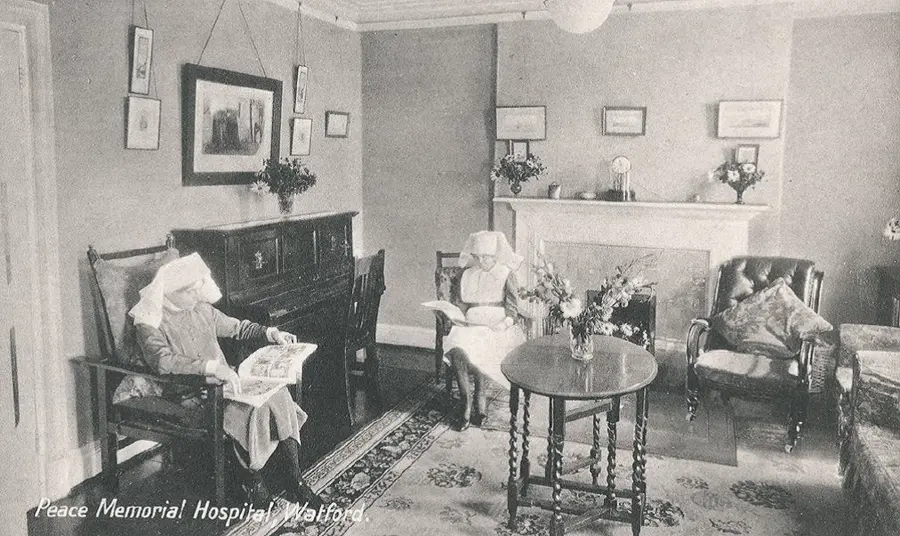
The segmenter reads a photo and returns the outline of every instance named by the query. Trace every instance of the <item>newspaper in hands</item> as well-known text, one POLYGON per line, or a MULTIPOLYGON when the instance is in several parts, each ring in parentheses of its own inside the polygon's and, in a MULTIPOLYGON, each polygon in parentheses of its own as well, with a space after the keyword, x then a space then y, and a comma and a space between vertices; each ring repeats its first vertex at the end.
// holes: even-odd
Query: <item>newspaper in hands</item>
POLYGON ((445 300, 438 300, 434 301, 429 301, 421 304, 424 308, 442 312, 446 315, 453 324, 463 326, 468 326, 472 324, 467 321, 465 315, 459 307, 445 300))
POLYGON ((242 402, 257 407, 261 406, 278 390, 287 385, 300 383, 303 364, 316 349, 317 345, 309 343, 297 343, 285 345, 270 345, 260 348, 245 359, 238 368, 238 375, 241 381, 241 393, 235 393, 227 388, 225 394, 226 399, 242 402))

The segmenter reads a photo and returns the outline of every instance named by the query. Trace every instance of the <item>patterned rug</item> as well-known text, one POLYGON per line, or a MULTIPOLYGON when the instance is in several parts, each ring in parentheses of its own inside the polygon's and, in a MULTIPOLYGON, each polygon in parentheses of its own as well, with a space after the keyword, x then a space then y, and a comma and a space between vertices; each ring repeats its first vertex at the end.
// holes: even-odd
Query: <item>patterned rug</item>
MULTIPOLYGON (((650 453, 664 456, 736 466, 737 460, 733 409, 731 405, 722 403, 718 397, 710 396, 703 400, 693 421, 685 421, 686 405, 683 394, 651 390, 649 394, 649 419, 652 424, 653 436, 647 447, 650 453)), ((490 392, 491 396, 488 405, 488 418, 482 428, 504 432, 508 431, 509 413, 509 391, 496 385, 490 392)), ((630 449, 632 438, 635 396, 630 395, 622 398, 618 439, 619 448, 630 449)), ((532 396, 531 409, 532 434, 545 439, 549 435, 548 398, 541 396, 532 396)), ((586 418, 566 424, 566 435, 568 439, 587 444, 592 442, 592 419, 586 418)), ((574 402, 566 407, 578 406, 580 402, 574 402)), ((605 417, 601 427, 606 430, 605 417)), ((520 419, 523 411, 520 404, 520 419)))
MULTIPOLYGON (((444 400, 437 387, 426 386, 423 390, 361 431, 309 471, 306 478, 336 510, 330 518, 312 522, 293 514, 288 503, 278 501, 267 521, 247 520, 230 531, 228 536, 354 536, 495 535, 500 536, 548 534, 549 513, 533 508, 520 509, 518 531, 506 528, 506 494, 508 433, 474 428, 461 433, 450 430, 444 416, 444 400)), ((823 536, 843 534, 841 527, 848 510, 843 505, 834 456, 812 450, 789 455, 770 448, 744 448, 743 442, 738 449, 738 468, 651 454, 648 460, 648 509, 642 535, 731 535, 823 536)), ((573 534, 631 535, 629 525, 601 521, 573 534)), ((618 450, 619 487, 630 487, 630 451, 618 450)), ((573 461, 587 456, 589 446, 572 442, 566 444, 564 458, 573 461)), ((564 502, 591 504, 598 499, 583 492, 563 492, 564 502)), ((532 465, 545 463, 545 442, 536 439, 532 446, 532 465)), ((586 468, 570 477, 587 481, 591 477, 586 468)))

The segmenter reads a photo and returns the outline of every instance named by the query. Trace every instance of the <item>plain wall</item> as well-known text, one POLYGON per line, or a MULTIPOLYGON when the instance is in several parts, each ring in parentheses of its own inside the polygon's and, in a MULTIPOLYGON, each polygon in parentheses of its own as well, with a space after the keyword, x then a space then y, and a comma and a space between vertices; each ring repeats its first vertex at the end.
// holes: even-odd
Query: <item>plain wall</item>
MULTIPOLYGON (((718 139, 716 129, 717 105, 720 100, 784 100, 788 87, 793 15, 787 4, 744 8, 614 14, 596 31, 583 35, 566 34, 549 21, 499 24, 497 106, 546 105, 547 140, 531 142, 530 151, 542 158, 550 173, 525 185, 521 196, 546 197, 549 182, 562 184, 562 197, 572 198, 578 191, 603 191, 612 187, 608 164, 616 155, 626 155, 632 162, 631 183, 639 201, 688 201, 697 193, 703 201, 734 202, 735 194, 728 186, 709 182, 708 173, 731 156, 738 143, 760 144, 760 167, 766 171, 766 180, 744 194, 746 202, 771 205, 774 210, 753 222, 750 244, 755 253, 778 250, 778 219, 781 200, 783 138, 754 140, 718 139), (643 137, 602 135, 602 110, 604 106, 646 106, 646 133, 643 137)), ((512 213, 507 207, 497 212, 497 228, 510 233, 512 213)), ((499 195, 509 195, 507 186, 498 186, 499 195)), ((506 148, 498 144, 498 154, 506 148)))
POLYGON ((385 270, 387 285, 379 316, 379 323, 423 327, 433 326, 433 315, 420 307, 420 303, 434 298, 435 250, 458 251, 468 233, 487 228, 488 180, 492 159, 493 133, 495 33, 493 25, 428 30, 365 32, 362 42, 364 132, 363 167, 363 204, 367 222, 365 241, 371 251, 388 246, 385 270))
MULTIPOLYGON (((91 463, 93 440, 91 389, 87 374, 68 360, 75 356, 99 352, 86 250, 91 243, 101 252, 162 244, 169 229, 278 217, 275 197, 258 198, 244 186, 183 187, 181 173, 181 65, 198 62, 221 2, 212 0, 184 2, 146 1, 150 28, 154 30, 151 95, 162 100, 160 147, 157 151, 124 150, 124 104, 128 91, 129 24, 146 25, 141 8, 133 19, 131 3, 108 0, 50 3, 56 125, 63 330, 63 354, 48 358, 62 360, 64 383, 47 390, 47 407, 64 406, 65 422, 48 421, 50 458, 70 458, 69 477, 76 482, 98 468, 78 466, 91 463)), ((317 185, 296 200, 294 211, 361 210, 361 62, 360 35, 304 16, 305 61, 310 70, 306 113, 313 121, 311 156, 303 158, 318 175, 317 185), (325 110, 350 112, 349 139, 324 138, 325 110)), ((289 154, 290 124, 293 108, 293 69, 296 56, 296 13, 266 2, 254 2, 243 10, 262 64, 255 53, 236 2, 227 2, 202 56, 202 65, 253 74, 283 81, 281 155, 289 154)), ((362 218, 354 218, 361 239, 362 218)))
POLYGON ((822 314, 833 323, 874 323, 877 287, 875 266, 900 264, 900 244, 884 240, 880 235, 889 217, 900 215, 900 14, 893 14, 798 20, 794 27, 785 158, 782 253, 814 259, 824 272, 822 314))

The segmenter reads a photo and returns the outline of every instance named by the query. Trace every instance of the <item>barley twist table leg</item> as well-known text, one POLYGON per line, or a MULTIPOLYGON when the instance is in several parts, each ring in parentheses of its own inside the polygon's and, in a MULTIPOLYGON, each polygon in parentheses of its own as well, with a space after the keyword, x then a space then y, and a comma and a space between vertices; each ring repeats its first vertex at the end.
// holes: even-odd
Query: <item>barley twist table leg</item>
POLYGON ((550 529, 550 536, 564 536, 564 524, 562 516, 561 494, 562 490, 562 462, 564 438, 565 414, 565 402, 563 398, 552 397, 551 401, 553 458, 553 473, 551 482, 552 488, 552 501, 553 511, 550 529))
POLYGON ((522 496, 526 495, 528 488, 528 480, 530 476, 529 442, 530 410, 530 397, 531 393, 527 390, 523 390, 523 407, 522 450, 521 469, 520 473, 522 480, 522 487, 521 492, 522 496))
POLYGON ((646 500, 646 454, 645 447, 648 410, 647 387, 638 390, 637 394, 633 451, 634 460, 633 465, 633 478, 632 489, 633 493, 632 504, 632 532, 634 536, 639 536, 643 518, 643 511, 646 500))
POLYGON ((516 518, 517 514, 518 498, 517 467, 517 423, 519 396, 519 389, 516 385, 512 385, 510 389, 510 399, 509 403, 510 415, 509 424, 510 428, 509 439, 509 472, 507 492, 508 508, 509 517, 508 522, 508 528, 511 530, 516 530, 517 522, 516 518))
POLYGON ((593 485, 598 486, 599 475, 601 471, 600 456, 600 415, 595 413, 592 417, 592 447, 590 453, 591 462, 590 471, 593 485))
POLYGON ((607 493, 605 502, 607 506, 616 506, 616 497, 615 493, 616 481, 616 462, 617 425, 619 420, 620 398, 617 396, 612 398, 610 410, 607 413, 607 433, 608 437, 607 450, 607 493))

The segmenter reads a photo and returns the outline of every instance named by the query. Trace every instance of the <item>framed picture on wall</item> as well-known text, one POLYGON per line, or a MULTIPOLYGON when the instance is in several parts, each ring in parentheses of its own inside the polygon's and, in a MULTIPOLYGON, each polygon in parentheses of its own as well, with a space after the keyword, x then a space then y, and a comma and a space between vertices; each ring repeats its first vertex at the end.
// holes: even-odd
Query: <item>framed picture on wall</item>
POLYGON ((624 107, 604 106, 602 113, 602 127, 603 135, 640 136, 645 135, 646 125, 646 107, 624 107))
POLYGON ((718 105, 717 134, 718 138, 776 138, 780 137, 782 107, 782 100, 771 100, 769 101, 720 101, 718 105))
POLYGON ((496 107, 496 140, 546 140, 546 106, 516 106, 514 107, 496 107))
POLYGON ((735 150, 735 162, 740 163, 749 163, 756 164, 758 163, 759 149, 760 145, 739 145, 735 150))
POLYGON ((325 137, 345 138, 348 137, 349 129, 349 124, 350 114, 345 112, 327 111, 325 119, 325 137))
POLYGON ((509 154, 514 155, 515 160, 525 160, 529 153, 529 142, 526 140, 509 140, 509 154))
POLYGON ((161 100, 143 97, 128 96, 126 106, 126 149, 149 150, 159 150, 161 100))
POLYGON ((295 90, 294 113, 299 114, 305 113, 305 109, 307 96, 308 74, 308 67, 302 65, 297 67, 295 77, 295 90))
POLYGON ((131 26, 131 51, 130 92, 145 95, 149 94, 152 57, 153 33, 151 29, 135 26, 131 26))
POLYGON ((306 156, 310 154, 311 144, 311 135, 312 119, 304 118, 292 118, 291 153, 292 156, 306 156))
POLYGON ((236 184, 250 184, 266 159, 279 157, 282 81, 237 72, 185 63, 182 73, 182 181, 185 186, 236 184))

